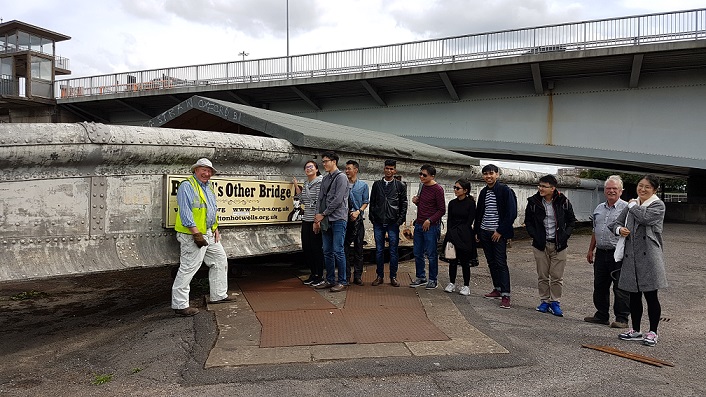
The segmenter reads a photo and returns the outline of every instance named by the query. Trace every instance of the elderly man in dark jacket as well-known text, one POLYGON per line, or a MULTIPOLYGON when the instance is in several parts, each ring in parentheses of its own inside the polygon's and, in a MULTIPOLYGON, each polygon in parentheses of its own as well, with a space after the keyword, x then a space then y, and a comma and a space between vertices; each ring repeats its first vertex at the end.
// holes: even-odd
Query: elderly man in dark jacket
POLYGON ((560 306, 563 286, 563 275, 566 263, 566 253, 567 243, 574 227, 576 220, 572 206, 568 198, 557 190, 557 179, 552 175, 546 175, 539 179, 538 193, 529 198, 525 214, 525 223, 528 233, 533 239, 532 244, 537 267, 538 279, 538 286, 541 303, 535 310, 545 313, 549 311, 556 316, 563 316, 563 312, 560 306))
POLYGON ((376 249, 377 276, 371 285, 376 286, 382 284, 384 280, 384 260, 385 234, 388 236, 390 255, 390 282, 392 286, 398 287, 399 283, 397 279, 398 261, 399 227, 405 222, 408 205, 406 184, 394 178, 396 171, 396 160, 387 159, 384 164, 384 177, 373 183, 370 199, 369 218, 373 224, 376 249))

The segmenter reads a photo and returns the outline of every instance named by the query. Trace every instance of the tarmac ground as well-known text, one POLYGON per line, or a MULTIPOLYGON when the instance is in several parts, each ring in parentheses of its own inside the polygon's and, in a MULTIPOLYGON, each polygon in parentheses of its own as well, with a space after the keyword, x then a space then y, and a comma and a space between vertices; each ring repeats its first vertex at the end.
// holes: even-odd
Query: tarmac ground
MULTIPOLYGON (((620 330, 584 322, 583 318, 594 313, 592 301, 592 266, 585 261, 591 234, 579 233, 570 239, 562 303, 564 318, 534 311, 538 303, 535 265, 529 240, 516 240, 508 250, 512 288, 512 310, 499 309, 499 301, 482 298, 493 287, 481 253, 481 266, 471 269, 471 297, 445 293, 442 288, 448 281, 447 265, 440 263, 439 289, 418 292, 429 319, 450 336, 452 342, 422 350, 408 344, 356 346, 318 345, 296 360, 284 348, 260 349, 251 342, 247 352, 238 348, 239 341, 258 338, 251 316, 247 321, 248 303, 240 293, 235 304, 208 308, 200 297, 204 287, 194 283, 192 305, 203 309, 198 315, 188 318, 175 317, 170 303, 171 268, 152 268, 54 279, 0 284, 0 396, 265 396, 283 394, 309 396, 334 394, 342 396, 372 395, 551 396, 657 395, 706 396, 706 368, 703 357, 706 352, 706 276, 703 260, 706 255, 706 225, 666 224, 664 234, 669 287, 659 293, 662 309, 659 342, 655 348, 616 339, 620 330), (584 344, 602 345, 667 361, 675 365, 659 367, 580 347, 584 344), (247 335, 230 333, 240 339, 228 338, 224 326, 255 330, 247 335)), ((267 269, 293 268, 291 263, 279 261, 251 269, 250 278, 267 269)), ((325 293, 326 297, 339 305, 346 295, 325 293)), ((413 271, 413 260, 402 262, 400 271, 413 271)), ((366 271, 374 271, 374 264, 367 264, 366 271)), ((646 327, 646 312, 641 324, 646 327)))

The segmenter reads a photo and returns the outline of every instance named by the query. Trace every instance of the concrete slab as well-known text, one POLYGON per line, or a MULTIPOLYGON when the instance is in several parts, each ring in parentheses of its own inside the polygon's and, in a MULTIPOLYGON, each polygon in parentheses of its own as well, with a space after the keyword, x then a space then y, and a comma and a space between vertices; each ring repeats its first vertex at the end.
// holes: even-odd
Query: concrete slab
MULTIPOLYGON (((474 355, 487 354, 508 354, 508 350, 489 336, 480 331, 467 320, 458 308, 458 297, 444 292, 441 288, 430 290, 416 287, 415 292, 418 296, 430 321, 449 337, 449 341, 392 342, 365 344, 338 344, 307 346, 260 348, 261 326, 253 310, 239 290, 231 290, 232 294, 240 298, 234 303, 226 305, 209 305, 208 309, 215 313, 219 334, 215 344, 208 356, 206 367, 224 367, 289 363, 303 363, 318 361, 390 357, 474 355)), ((347 293, 331 293, 326 290, 318 292, 327 300, 340 308, 344 306, 347 293)), ((350 286, 358 292, 369 290, 374 294, 374 287, 368 286, 350 286)), ((413 269, 413 262, 400 263, 400 271, 413 269)), ((462 301, 469 300, 464 297, 462 301)))
POLYGON ((320 345, 311 347, 313 361, 367 358, 396 357, 412 356, 411 352, 404 343, 377 343, 375 344, 334 345, 320 345))

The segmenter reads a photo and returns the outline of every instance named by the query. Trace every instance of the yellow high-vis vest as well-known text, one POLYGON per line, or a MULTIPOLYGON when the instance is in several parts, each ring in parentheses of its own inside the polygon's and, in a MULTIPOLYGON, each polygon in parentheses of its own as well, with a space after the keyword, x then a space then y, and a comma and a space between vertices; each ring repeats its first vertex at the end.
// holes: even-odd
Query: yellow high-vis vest
MULTIPOLYGON (((191 208, 194 221, 200 233, 206 234, 207 230, 207 201, 204 193, 195 177, 193 175, 181 183, 190 183, 196 194, 195 194, 191 208)), ((177 232, 188 234, 192 234, 189 228, 182 225, 180 214, 181 208, 178 208, 174 230, 177 232)), ((218 226, 217 217, 212 229, 215 231, 218 226)), ((210 184, 209 187, 214 194, 212 186, 210 184)))

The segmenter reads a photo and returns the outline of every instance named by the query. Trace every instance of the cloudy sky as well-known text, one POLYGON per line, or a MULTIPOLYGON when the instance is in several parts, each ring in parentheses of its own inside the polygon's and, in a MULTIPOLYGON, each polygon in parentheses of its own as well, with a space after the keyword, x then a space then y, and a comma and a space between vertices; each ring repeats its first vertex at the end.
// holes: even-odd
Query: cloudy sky
MULTIPOLYGON (((240 52, 248 53, 247 59, 254 59, 285 56, 287 52, 287 0, 117 0, 107 1, 85 0, 0 0, 0 17, 5 21, 18 20, 71 36, 71 40, 57 44, 57 54, 70 59, 71 77, 76 77, 168 67, 241 60, 240 52)), ((289 0, 289 53, 293 55, 380 45, 435 38, 551 24, 700 8, 705 6, 702 0, 393 0, 289 0)))
MULTIPOLYGON (((16 19, 70 36, 71 40, 57 44, 57 54, 69 58, 73 77, 157 68, 239 60, 243 51, 252 59, 284 56, 287 52, 287 0, 118 0, 106 1, 84 0, 0 0, 0 17, 5 21, 16 19)), ((541 25, 704 7, 704 1, 686 0, 450 0, 289 0, 289 46, 291 55, 362 47, 541 25)))

